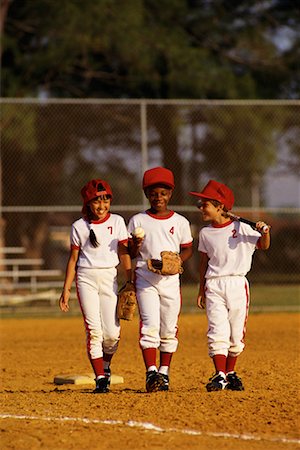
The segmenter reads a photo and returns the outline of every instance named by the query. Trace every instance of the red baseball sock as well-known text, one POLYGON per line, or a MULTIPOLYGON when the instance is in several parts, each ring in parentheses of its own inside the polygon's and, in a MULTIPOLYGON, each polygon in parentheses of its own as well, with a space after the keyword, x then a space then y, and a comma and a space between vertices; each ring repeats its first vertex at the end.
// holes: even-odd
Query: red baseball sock
POLYGON ((234 370, 237 359, 237 356, 227 356, 226 363, 226 373, 231 372, 235 371, 234 370))
POLYGON ((160 352, 160 366, 167 366, 169 367, 170 365, 173 354, 173 353, 164 352, 160 352))
POLYGON ((156 348, 149 348, 145 349, 142 349, 142 355, 143 353, 144 362, 146 367, 146 371, 150 366, 156 366, 156 348))
POLYGON ((100 358, 92 359, 90 360, 96 377, 100 376, 104 376, 104 372, 103 359, 101 356, 100 358))
POLYGON ((214 356, 213 357, 213 361, 215 366, 216 372, 220 372, 220 371, 224 373, 225 375, 226 371, 226 359, 227 359, 225 355, 216 355, 214 356))

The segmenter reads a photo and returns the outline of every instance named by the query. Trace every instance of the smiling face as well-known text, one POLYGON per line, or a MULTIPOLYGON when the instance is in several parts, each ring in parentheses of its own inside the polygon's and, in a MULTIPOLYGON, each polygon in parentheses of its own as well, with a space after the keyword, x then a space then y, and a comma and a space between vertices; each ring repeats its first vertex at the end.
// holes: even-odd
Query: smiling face
POLYGON ((168 210, 168 204, 171 198, 173 190, 163 185, 153 185, 155 186, 150 186, 146 191, 145 193, 149 201, 151 208, 152 212, 159 215, 159 214, 163 214, 167 212, 168 210))
POLYGON ((223 209, 223 205, 218 202, 218 201, 206 199, 203 199, 198 205, 198 207, 202 215, 203 220, 217 223, 221 222, 219 221, 223 222, 223 215, 222 217, 223 209))
POLYGON ((97 221, 102 220, 106 217, 110 210, 111 200, 110 196, 105 195, 101 195, 101 196, 95 198, 91 200, 88 204, 91 212, 92 220, 97 221))

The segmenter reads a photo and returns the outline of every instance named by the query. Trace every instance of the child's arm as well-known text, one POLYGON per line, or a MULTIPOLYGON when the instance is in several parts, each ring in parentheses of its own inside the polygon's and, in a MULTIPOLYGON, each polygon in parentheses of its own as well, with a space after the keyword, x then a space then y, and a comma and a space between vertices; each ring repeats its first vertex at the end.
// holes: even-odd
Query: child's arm
POLYGON ((270 231, 269 227, 266 231, 263 231, 263 229, 266 225, 264 222, 260 221, 256 223, 256 229, 262 234, 258 242, 257 248, 264 250, 267 250, 270 246, 270 231))
POLYGON ((138 256, 139 252, 144 240, 144 238, 137 238, 136 236, 132 236, 132 238, 129 238, 128 244, 129 252, 131 259, 135 259, 138 256))
POLYGON ((193 252, 192 246, 188 247, 181 248, 180 254, 179 255, 182 261, 183 262, 190 258, 192 256, 192 252, 193 252))
POLYGON ((69 301, 72 284, 75 276, 76 266, 79 254, 79 249, 71 249, 70 255, 69 258, 67 265, 65 278, 63 290, 60 297, 59 302, 60 309, 64 312, 67 312, 69 309, 69 301))
POLYGON ((118 246, 118 252, 122 267, 125 273, 127 282, 132 282, 132 268, 131 259, 129 253, 128 244, 122 243, 120 242, 118 246))
POLYGON ((201 252, 200 253, 200 257, 199 274, 200 282, 199 287, 199 291, 197 299, 197 304, 199 308, 204 309, 205 307, 205 300, 206 302, 205 295, 205 275, 207 270, 209 257, 208 259, 207 253, 201 252))

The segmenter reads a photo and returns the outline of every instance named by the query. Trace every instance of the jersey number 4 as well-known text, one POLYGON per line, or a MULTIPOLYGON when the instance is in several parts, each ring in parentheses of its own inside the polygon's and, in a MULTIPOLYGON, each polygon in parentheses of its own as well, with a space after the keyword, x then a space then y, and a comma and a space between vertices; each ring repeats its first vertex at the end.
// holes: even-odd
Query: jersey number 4
POLYGON ((174 233, 174 227, 171 227, 172 228, 168 231, 173 235, 174 233))

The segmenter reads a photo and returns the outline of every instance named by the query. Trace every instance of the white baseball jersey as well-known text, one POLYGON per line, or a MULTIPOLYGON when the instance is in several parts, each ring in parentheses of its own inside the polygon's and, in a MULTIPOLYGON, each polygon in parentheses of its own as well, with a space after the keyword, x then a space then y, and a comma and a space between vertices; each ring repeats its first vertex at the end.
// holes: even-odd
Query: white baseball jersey
POLYGON ((252 262, 252 256, 255 250, 258 241, 261 235, 258 231, 252 229, 249 225, 236 221, 231 221, 221 225, 211 225, 201 228, 199 235, 199 243, 198 250, 207 254, 209 259, 208 264, 208 268, 205 277, 207 278, 236 275, 245 276, 250 270, 252 262))
POLYGON ((127 229, 123 217, 116 214, 109 213, 103 220, 89 222, 82 218, 79 219, 72 224, 71 233, 71 248, 80 250, 77 267, 85 268, 106 268, 115 267, 119 264, 118 249, 118 242, 127 242, 128 238, 127 229), (94 248, 89 239, 89 234, 92 227, 100 246, 94 248))
POLYGON ((143 244, 138 255, 136 267, 139 268, 146 267, 146 263, 147 259, 161 259, 160 255, 161 251, 171 251, 179 253, 181 248, 190 246, 193 240, 189 222, 185 217, 171 210, 167 217, 159 217, 150 213, 148 210, 134 215, 130 220, 128 226, 128 232, 130 233, 137 227, 142 227, 145 232, 145 236, 143 244))

